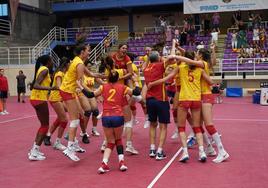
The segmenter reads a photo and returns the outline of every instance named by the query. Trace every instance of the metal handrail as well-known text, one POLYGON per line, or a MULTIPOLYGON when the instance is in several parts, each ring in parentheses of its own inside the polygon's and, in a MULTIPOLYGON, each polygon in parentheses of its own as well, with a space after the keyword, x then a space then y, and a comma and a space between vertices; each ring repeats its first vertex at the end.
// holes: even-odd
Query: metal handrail
POLYGON ((0 19, 0 31, 3 32, 4 32, 8 35, 12 34, 11 33, 11 22, 8 20, 0 19))
MULTIPOLYGON (((144 31, 145 33, 148 32, 156 32, 161 31, 161 27, 144 27, 144 31)), ((173 29, 177 28, 176 27, 180 28, 184 28, 184 26, 182 25, 178 25, 180 26, 168 26, 171 27, 173 29)), ((194 28, 199 27, 201 31, 202 29, 202 25, 193 25, 196 27, 194 28)))
POLYGON ((220 62, 220 66, 219 66, 221 74, 222 73, 227 73, 229 72, 236 73, 237 77, 239 74, 240 73, 245 72, 249 72, 253 73, 254 77, 256 74, 256 72, 268 72, 268 67, 267 65, 267 70, 263 69, 264 70, 256 70, 258 66, 260 63, 264 63, 268 65, 268 57, 263 57, 261 58, 245 58, 227 59, 221 59, 220 62), (235 65, 235 70, 231 70, 225 71, 223 70, 225 66, 223 66, 228 64, 229 63, 224 63, 224 61, 228 61, 227 60, 232 62, 233 61, 236 63, 232 63, 233 68, 235 65), (243 70, 241 66, 245 65, 243 64, 250 64, 253 66, 246 69, 243 70))
POLYGON ((118 26, 114 26, 114 27, 102 41, 93 49, 92 49, 89 57, 89 61, 94 62, 95 64, 97 63, 97 59, 102 55, 105 53, 105 41, 108 40, 111 42, 109 43, 113 43, 118 40, 118 26))

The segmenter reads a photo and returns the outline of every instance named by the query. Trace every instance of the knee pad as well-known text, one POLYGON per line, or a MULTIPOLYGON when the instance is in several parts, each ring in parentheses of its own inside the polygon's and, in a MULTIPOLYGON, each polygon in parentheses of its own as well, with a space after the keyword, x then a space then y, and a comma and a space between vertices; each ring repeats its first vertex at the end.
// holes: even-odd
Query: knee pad
POLYGON ((92 111, 88 110, 84 112, 84 116, 89 117, 90 117, 91 113, 91 112, 92 111))
POLYGON ((124 153, 123 146, 124 145, 117 145, 116 147, 118 155, 120 155, 124 153))
POLYGON ((181 132, 185 132, 185 126, 183 127, 178 127, 178 131, 181 132))
POLYGON ((114 149, 115 145, 115 143, 107 143, 107 148, 108 148, 112 150, 114 149))
POLYGON ((133 122, 131 121, 126 122, 124 123, 124 127, 128 128, 132 128, 133 126, 133 122))
POLYGON ((48 132, 49 126, 47 125, 41 125, 41 126, 38 131, 38 133, 45 134, 48 132))
POLYGON ((205 126, 206 128, 206 129, 210 135, 212 135, 216 133, 217 131, 214 126, 215 125, 209 125, 205 126))
POLYGON ((80 120, 78 119, 70 121, 70 127, 73 128, 77 128, 80 124, 80 120))
POLYGON ((54 121, 53 125, 54 127, 58 127, 60 124, 60 122, 58 118, 54 121))
POLYGON ((201 128, 199 127, 193 127, 193 130, 195 134, 202 133, 201 128))
POLYGON ((59 123, 59 126, 63 128, 64 130, 67 126, 68 122, 67 121, 63 121, 59 123))
POLYGON ((200 126, 200 127, 202 134, 205 132, 202 126, 200 126))
POLYGON ((92 109, 92 114, 95 118, 96 117, 99 115, 99 110, 97 109, 93 110, 92 109))
POLYGON ((122 143, 122 139, 117 139, 119 140, 115 140, 115 144, 118 146, 119 145, 124 145, 122 143))
POLYGON ((135 111, 136 109, 135 103, 134 105, 131 105, 130 107, 131 111, 135 111))
POLYGON ((173 109, 172 112, 174 118, 177 118, 177 109, 173 109))

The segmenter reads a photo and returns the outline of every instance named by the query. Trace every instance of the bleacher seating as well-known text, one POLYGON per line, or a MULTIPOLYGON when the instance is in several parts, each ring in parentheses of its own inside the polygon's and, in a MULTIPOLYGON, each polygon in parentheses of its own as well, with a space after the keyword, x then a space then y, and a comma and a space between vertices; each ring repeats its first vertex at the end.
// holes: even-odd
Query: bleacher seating
MULTIPOLYGON (((88 34, 87 35, 86 43, 93 44, 97 44, 101 41, 107 36, 109 32, 105 30, 94 30, 96 31, 92 31, 88 34)), ((69 31, 67 29, 68 41, 71 42, 75 42, 76 40, 76 36, 77 32, 69 31)))

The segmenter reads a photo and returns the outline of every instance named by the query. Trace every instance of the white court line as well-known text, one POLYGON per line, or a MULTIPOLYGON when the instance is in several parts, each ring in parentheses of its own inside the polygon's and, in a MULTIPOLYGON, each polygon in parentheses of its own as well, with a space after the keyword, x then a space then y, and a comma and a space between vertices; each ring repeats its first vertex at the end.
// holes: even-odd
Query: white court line
POLYGON ((30 115, 32 116, 27 116, 13 119, 8 120, 0 122, 0 124, 7 123, 19 120, 31 118, 37 116, 35 115, 30 115))
POLYGON ((154 185, 164 173, 169 167, 176 158, 180 153, 182 150, 182 146, 175 154, 171 159, 165 166, 152 181, 147 187, 148 188, 152 188, 154 185))

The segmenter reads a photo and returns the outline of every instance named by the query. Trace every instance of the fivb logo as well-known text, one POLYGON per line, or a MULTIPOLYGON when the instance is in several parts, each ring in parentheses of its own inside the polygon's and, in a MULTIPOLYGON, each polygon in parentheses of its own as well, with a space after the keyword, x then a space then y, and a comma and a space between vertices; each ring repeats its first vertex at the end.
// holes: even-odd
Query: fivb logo
POLYGON ((217 5, 210 5, 208 6, 200 6, 200 11, 214 11, 219 9, 219 6, 217 5))

